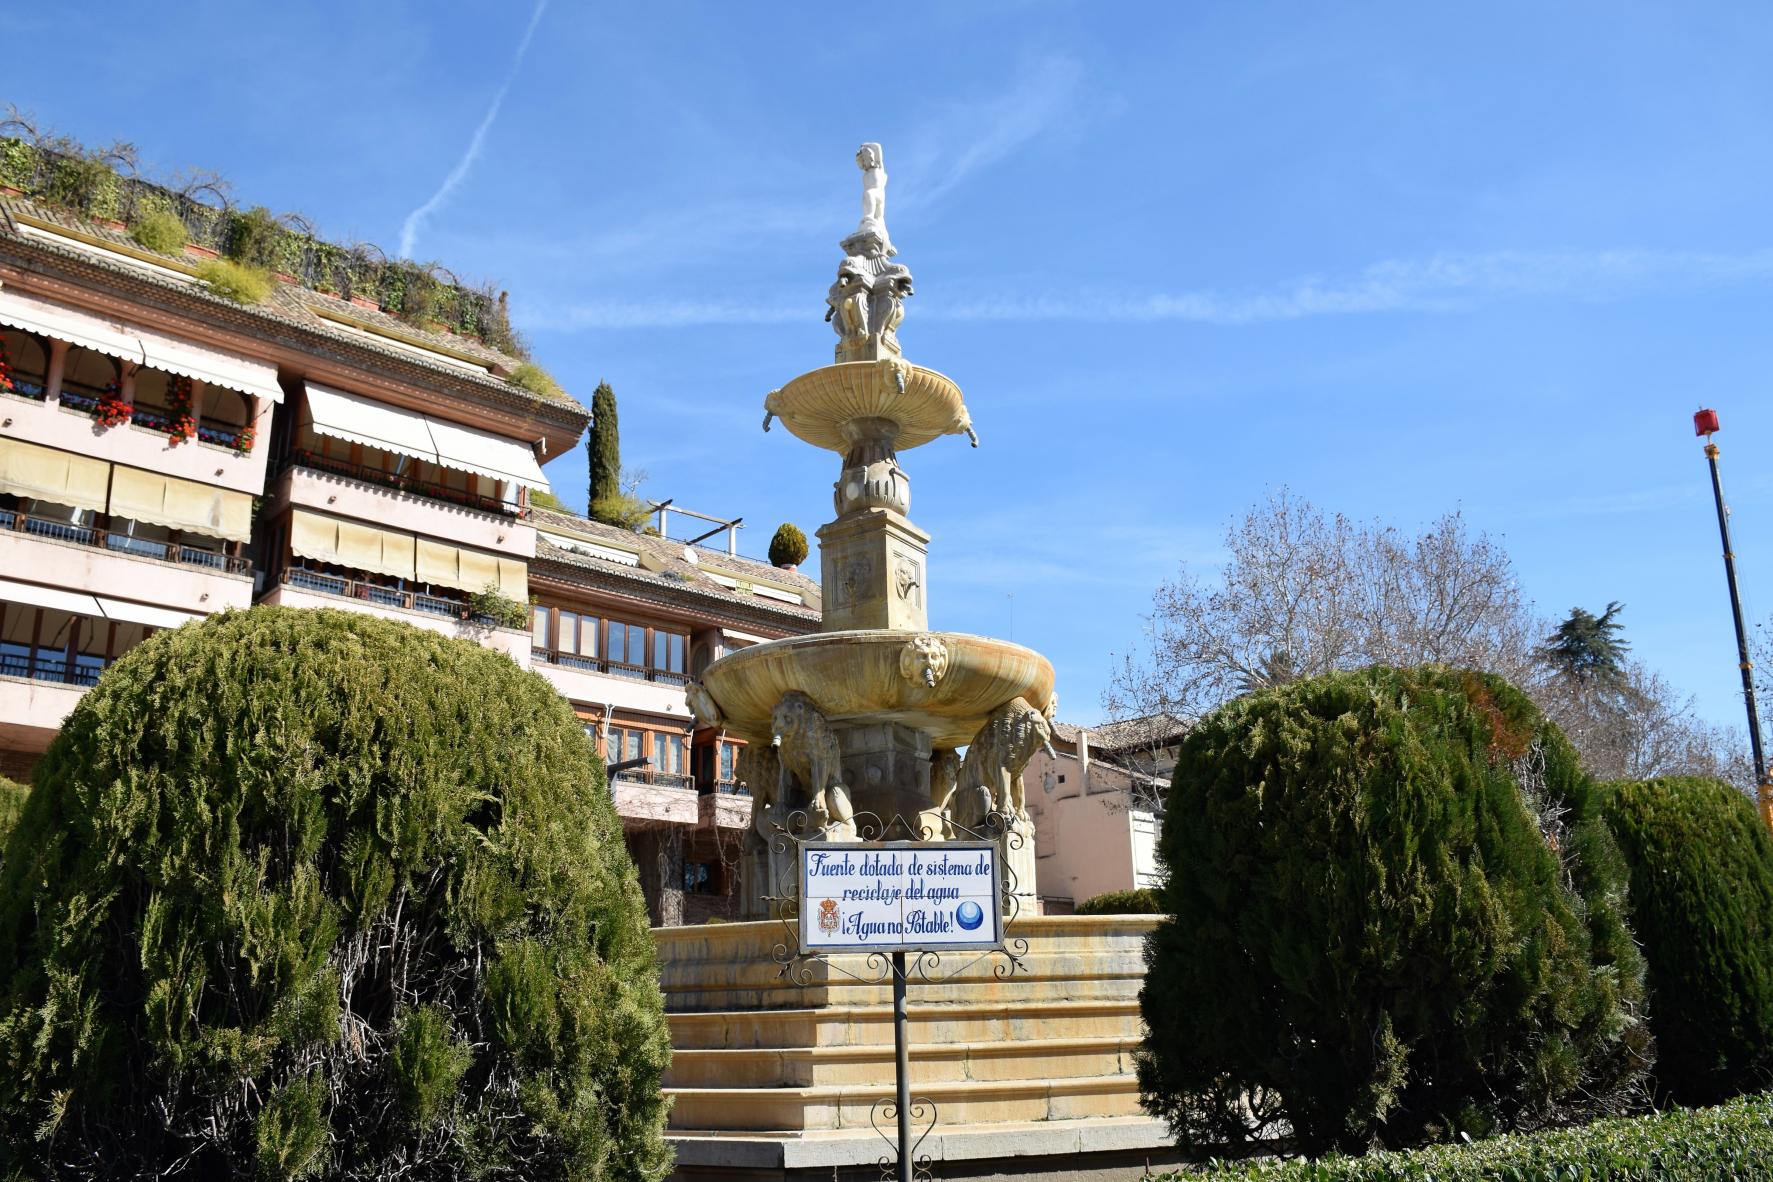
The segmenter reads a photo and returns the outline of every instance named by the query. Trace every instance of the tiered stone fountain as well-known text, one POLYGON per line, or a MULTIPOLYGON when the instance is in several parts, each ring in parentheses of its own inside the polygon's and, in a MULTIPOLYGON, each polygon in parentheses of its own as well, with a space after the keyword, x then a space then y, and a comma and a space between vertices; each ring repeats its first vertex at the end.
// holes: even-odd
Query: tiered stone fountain
POLYGON ((863 213, 827 298, 838 339, 834 363, 804 374, 767 395, 764 421, 842 457, 834 492, 836 518, 819 529, 824 612, 820 633, 748 647, 713 663, 685 694, 701 725, 721 726, 747 740, 742 777, 752 789, 754 817, 740 862, 745 923, 657 932, 676 1053, 669 1076, 680 1177, 834 1177, 881 1156, 868 1108, 893 1088, 892 1032, 885 985, 839 963, 814 966, 811 983, 783 978, 771 950, 785 937, 777 902, 793 893, 796 847, 778 834, 854 841, 858 815, 870 818, 867 837, 940 839, 977 834, 989 814, 1009 821, 1001 837, 1011 881, 1011 936, 1028 942, 1020 973, 1001 979, 988 963, 939 984, 917 986, 911 999, 914 1090, 935 1100, 942 1117, 922 1150, 945 1162, 942 1177, 986 1176, 1009 1156, 1027 1176, 1073 1176, 1083 1164, 1104 1179, 1170 1158, 1160 1125, 1140 1116, 1129 1056, 1137 1041, 1141 943, 1152 923, 1141 918, 1035 918, 1035 839, 1023 801, 1022 769, 1048 738, 1055 704, 1053 667, 1038 652, 1003 640, 928 630, 929 536, 910 521, 910 481, 899 455, 952 434, 978 441, 958 386, 944 375, 904 360, 897 333, 913 283, 887 236, 881 147, 866 143, 856 155, 864 174, 863 213))

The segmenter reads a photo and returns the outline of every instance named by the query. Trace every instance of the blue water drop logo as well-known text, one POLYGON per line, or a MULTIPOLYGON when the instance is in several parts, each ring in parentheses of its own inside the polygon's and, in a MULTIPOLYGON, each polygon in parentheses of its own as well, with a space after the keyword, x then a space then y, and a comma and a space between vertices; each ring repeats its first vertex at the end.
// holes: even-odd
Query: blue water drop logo
POLYGON ((956 909, 955 918, 961 928, 970 931, 978 929, 984 921, 984 914, 978 903, 968 901, 963 903, 956 909))

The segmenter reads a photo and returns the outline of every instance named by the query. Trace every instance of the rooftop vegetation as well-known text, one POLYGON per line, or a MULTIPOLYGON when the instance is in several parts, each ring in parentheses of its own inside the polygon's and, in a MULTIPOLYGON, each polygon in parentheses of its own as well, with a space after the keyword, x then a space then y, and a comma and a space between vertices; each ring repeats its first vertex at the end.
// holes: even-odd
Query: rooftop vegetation
POLYGON ((179 254, 188 244, 200 253, 214 252, 250 268, 279 273, 312 290, 373 303, 379 309, 427 330, 445 329, 519 358, 526 352, 510 323, 503 296, 487 284, 469 286, 439 264, 389 258, 371 243, 341 244, 326 240, 299 214, 275 215, 260 205, 242 210, 232 199, 227 183, 212 172, 191 172, 161 183, 140 174, 136 149, 125 142, 93 151, 66 137, 43 135, 15 112, 0 123, 0 189, 11 189, 40 204, 130 229, 138 244, 161 253, 179 254), (183 226, 184 242, 169 222, 169 217, 183 226))

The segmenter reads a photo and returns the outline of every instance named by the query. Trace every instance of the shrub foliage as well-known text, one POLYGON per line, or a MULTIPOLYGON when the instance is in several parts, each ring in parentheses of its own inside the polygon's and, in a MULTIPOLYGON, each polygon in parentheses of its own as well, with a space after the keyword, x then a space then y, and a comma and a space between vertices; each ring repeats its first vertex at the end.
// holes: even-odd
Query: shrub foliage
POLYGON ((1631 922, 1647 960, 1651 1025, 1658 1043, 1657 1083, 1681 1104, 1712 1103, 1767 1086, 1773 1075, 1773 839, 1749 800, 1725 784, 1693 777, 1610 784, 1605 796, 1605 812, 1631 870, 1631 922))
POLYGON ((792 523, 783 523, 773 535, 768 551, 770 564, 777 567, 797 566, 806 559, 809 549, 807 540, 803 532, 792 523))
POLYGON ((1673 1111, 1654 1116, 1597 1121, 1583 1128, 1500 1137, 1473 1145, 1439 1146, 1402 1153, 1380 1152, 1363 1157, 1213 1166, 1202 1172, 1163 1176, 1171 1182, 1575 1182, 1715 1182, 1722 1179, 1757 1182, 1773 1179, 1773 1097, 1756 1096, 1711 1109, 1673 1111))
POLYGON ((1150 888, 1136 888, 1103 893, 1092 898, 1077 906, 1076 913, 1083 915, 1163 914, 1163 905, 1158 892, 1150 888))
POLYGON ((541 680, 478 646, 360 615, 260 607, 156 635, 115 664, 77 707, 42 761, 0 878, 0 1177, 149 1176, 197 1169, 214 1176, 641 1179, 668 1169, 659 1081, 669 1052, 645 911, 596 757, 567 705, 541 680))
POLYGON ((1238 1145, 1284 1120, 1307 1151, 1408 1145, 1437 1135, 1525 1126, 1620 1105, 1645 1069, 1650 1039, 1640 1016, 1644 968, 1624 918, 1625 867, 1572 749, 1521 693, 1497 678, 1431 666, 1409 672, 1379 668, 1316 677, 1234 701, 1202 720, 1181 746, 1159 851, 1170 873, 1161 895, 1170 916, 1151 937, 1142 1009, 1150 1032, 1138 1064, 1144 1101, 1191 1147, 1238 1145))
POLYGON ((240 304, 253 305, 265 303, 272 296, 274 281, 268 272, 226 259, 210 259, 197 266, 196 277, 212 293, 240 304))

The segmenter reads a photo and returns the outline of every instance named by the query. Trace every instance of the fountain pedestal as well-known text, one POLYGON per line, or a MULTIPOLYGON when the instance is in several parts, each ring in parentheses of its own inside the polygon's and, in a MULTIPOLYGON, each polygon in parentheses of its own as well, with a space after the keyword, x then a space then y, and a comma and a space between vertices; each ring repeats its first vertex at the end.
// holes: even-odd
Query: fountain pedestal
POLYGON ((927 546, 930 538, 900 513, 887 509, 864 509, 828 523, 815 532, 820 543, 823 604, 822 630, 891 629, 918 632, 927 628, 927 546))

